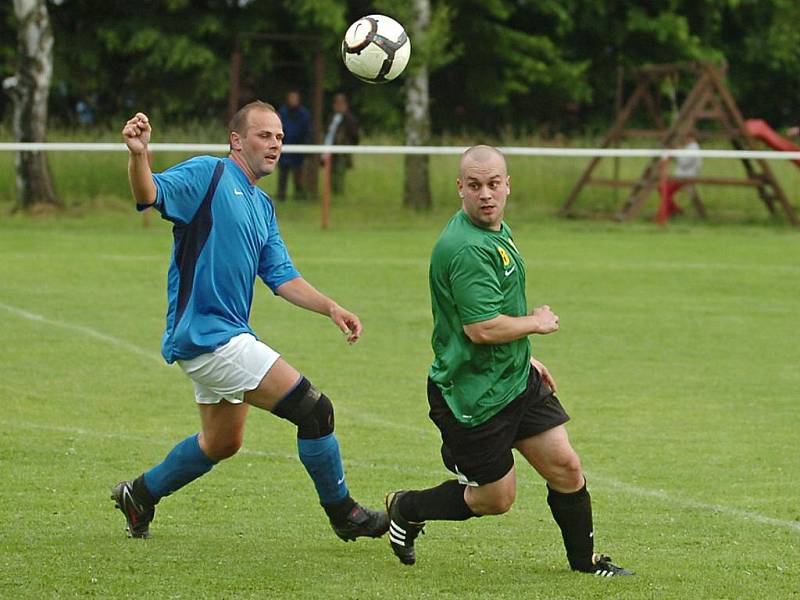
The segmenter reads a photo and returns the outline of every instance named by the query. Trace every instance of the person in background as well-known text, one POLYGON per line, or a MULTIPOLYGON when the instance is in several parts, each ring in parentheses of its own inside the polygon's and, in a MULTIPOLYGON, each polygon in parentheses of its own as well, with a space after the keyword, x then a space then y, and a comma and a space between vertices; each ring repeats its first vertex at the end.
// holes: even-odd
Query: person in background
MULTIPOLYGON (((356 118, 350 111, 346 95, 338 92, 333 98, 333 113, 324 140, 324 145, 359 145, 359 124, 356 118)), ((323 161, 329 158, 332 160, 331 187, 333 193, 341 194, 344 190, 345 171, 353 166, 353 159, 351 154, 327 154, 323 156, 323 161)))
POLYGON ((89 101, 83 99, 76 101, 75 110, 79 124, 83 126, 93 126, 95 123, 95 113, 89 101))
MULTIPOLYGON (((654 220, 661 224, 666 223, 672 215, 682 213, 681 207, 674 202, 673 197, 675 193, 687 184, 692 185, 690 180, 698 176, 702 165, 702 156, 680 156, 676 158, 673 178, 666 178, 667 161, 662 161, 661 167, 664 171, 659 186, 661 201, 654 220)), ((682 150, 699 150, 700 148, 694 132, 688 132, 683 139, 682 150)))
MULTIPOLYGON (((299 91, 291 89, 287 94, 285 104, 280 106, 278 112, 281 119, 285 136, 284 144, 306 144, 311 140, 312 124, 310 112, 302 103, 299 91)), ((295 199, 305 199, 306 195, 303 173, 303 166, 305 155, 292 153, 281 155, 279 163, 278 176, 278 190, 276 195, 277 201, 285 201, 289 175, 292 175, 295 199)))

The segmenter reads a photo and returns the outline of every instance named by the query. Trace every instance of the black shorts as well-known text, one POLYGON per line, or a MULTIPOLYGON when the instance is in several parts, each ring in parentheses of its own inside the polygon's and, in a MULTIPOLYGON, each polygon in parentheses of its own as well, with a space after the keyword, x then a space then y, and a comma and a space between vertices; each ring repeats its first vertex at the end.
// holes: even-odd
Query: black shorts
POLYGON ((514 463, 512 451, 515 443, 566 423, 569 417, 553 392, 542 380, 537 370, 531 367, 527 388, 498 413, 485 422, 475 427, 467 427, 456 419, 443 397, 437 385, 428 378, 427 390, 430 409, 429 416, 440 430, 442 439, 442 458, 446 467, 457 475, 462 483, 472 485, 483 485, 499 480, 510 471, 514 463))

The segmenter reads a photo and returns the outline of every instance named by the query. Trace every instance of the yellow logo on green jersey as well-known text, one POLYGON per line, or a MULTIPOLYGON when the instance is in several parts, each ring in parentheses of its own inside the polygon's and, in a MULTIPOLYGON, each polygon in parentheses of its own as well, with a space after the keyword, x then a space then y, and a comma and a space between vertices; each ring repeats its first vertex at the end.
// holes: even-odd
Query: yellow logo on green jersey
POLYGON ((510 266, 511 262, 511 261, 509 256, 505 249, 500 246, 497 246, 497 249, 502 259, 504 267, 510 266))

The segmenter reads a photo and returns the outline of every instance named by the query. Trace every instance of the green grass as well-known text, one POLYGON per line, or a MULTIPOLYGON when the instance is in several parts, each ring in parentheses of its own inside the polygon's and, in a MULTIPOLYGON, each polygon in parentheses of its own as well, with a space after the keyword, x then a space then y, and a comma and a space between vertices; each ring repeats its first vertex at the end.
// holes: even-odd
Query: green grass
MULTIPOLYGON (((597 547, 640 574, 631 580, 600 580, 568 573, 558 532, 548 513, 543 482, 519 461, 519 499, 510 514, 462 523, 432 523, 418 543, 419 563, 413 569, 399 565, 384 540, 342 544, 331 532, 295 453, 293 427, 268 415, 252 410, 243 452, 161 504, 149 542, 125 539, 122 518, 107 497, 112 484, 160 460, 175 442, 198 428, 190 383, 177 368, 160 365, 158 349, 163 324, 165 275, 171 238, 167 224, 157 219, 145 230, 138 215, 105 210, 87 217, 9 218, 0 221, 0 318, 4 341, 0 348, 0 597, 429 598, 800 598, 800 469, 798 439, 800 237, 788 228, 678 224, 665 232, 653 226, 556 221, 517 206, 508 216, 528 265, 529 304, 550 303, 561 317, 561 332, 534 340, 535 352, 555 374, 572 421, 568 428, 587 472, 593 497, 597 547)), ((439 461, 437 432, 427 419, 423 380, 430 360, 427 255, 446 214, 400 216, 380 228, 354 204, 335 207, 332 231, 319 232, 315 207, 281 206, 284 236, 302 273, 313 283, 359 313, 365 325, 365 338, 350 348, 326 319, 289 306, 260 287, 253 306, 253 328, 333 399, 349 482, 357 499, 377 506, 386 490, 433 485, 448 476, 439 461)))

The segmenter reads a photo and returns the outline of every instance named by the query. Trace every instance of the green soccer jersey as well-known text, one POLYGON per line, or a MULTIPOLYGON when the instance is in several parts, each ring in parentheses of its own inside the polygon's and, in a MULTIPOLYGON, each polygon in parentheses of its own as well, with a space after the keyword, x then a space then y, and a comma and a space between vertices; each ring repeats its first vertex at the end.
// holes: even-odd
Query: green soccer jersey
POLYGON ((530 366, 530 343, 527 337, 505 344, 474 344, 465 333, 462 326, 491 319, 499 315, 522 316, 527 314, 524 262, 513 242, 510 228, 504 222, 500 231, 495 232, 475 226, 462 209, 451 218, 435 245, 431 256, 429 279, 434 326, 431 340, 435 358, 428 374, 438 387, 457 420, 468 426, 477 426, 490 418, 526 389, 530 366))

